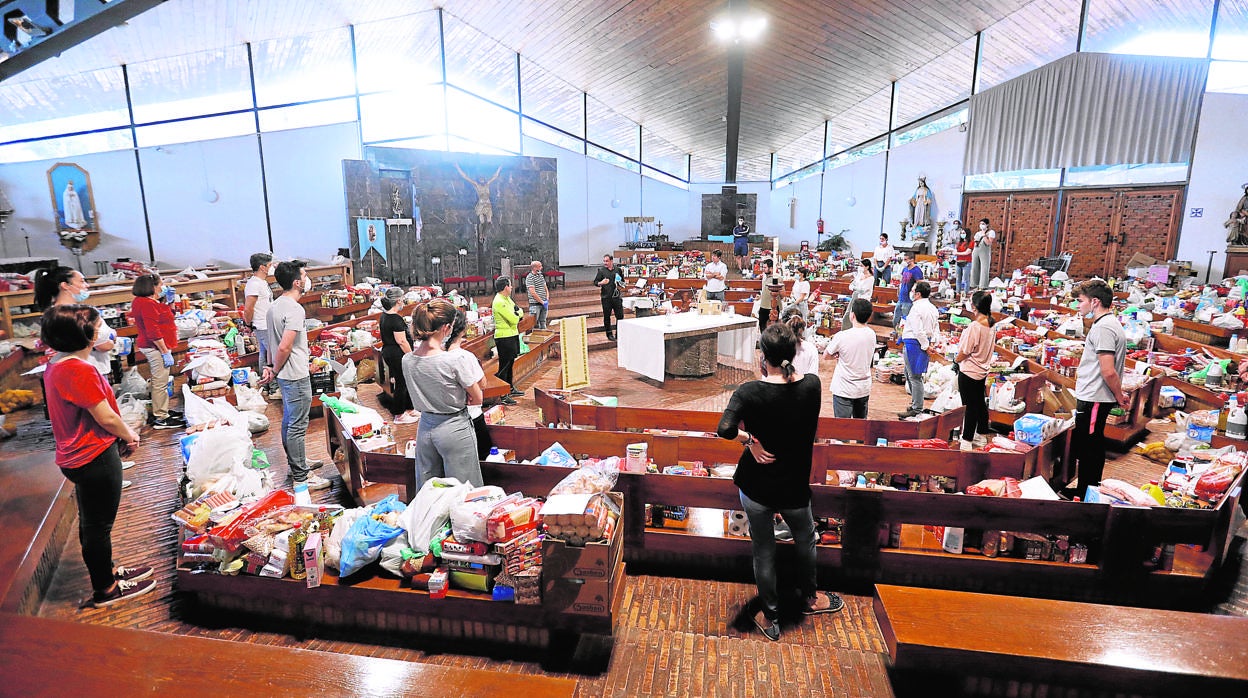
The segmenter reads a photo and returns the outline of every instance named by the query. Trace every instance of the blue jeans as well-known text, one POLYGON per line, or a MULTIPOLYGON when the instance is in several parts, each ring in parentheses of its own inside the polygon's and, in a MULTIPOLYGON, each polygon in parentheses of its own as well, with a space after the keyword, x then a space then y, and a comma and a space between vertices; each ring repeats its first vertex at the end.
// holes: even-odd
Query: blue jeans
POLYGON ((911 394, 911 402, 910 409, 915 412, 922 411, 924 400, 924 373, 914 373, 911 369, 909 362, 905 362, 905 375, 911 394))
POLYGON ((810 504, 794 509, 774 509, 754 501, 741 491, 740 500, 750 525, 754 572, 764 615, 774 621, 779 616, 779 601, 776 572, 776 547, 774 533, 774 515, 778 513, 789 526, 794 537, 798 566, 798 583, 804 599, 812 598, 816 591, 816 545, 814 519, 810 504))
POLYGON ((282 430, 282 442, 292 479, 296 482, 305 482, 310 471, 306 458, 305 439, 308 426, 312 395, 310 376, 295 380, 277 379, 283 400, 282 430))
POLYGON ((546 329, 547 325, 547 317, 548 307, 540 302, 530 302, 528 306, 530 314, 534 316, 536 322, 535 329, 546 329))
POLYGON ((263 330, 257 329, 254 334, 258 348, 258 372, 263 373, 264 366, 268 365, 269 354, 268 345, 268 334, 267 329, 263 330))
POLYGON ((968 262, 967 263, 957 262, 957 286, 956 290, 962 293, 966 293, 970 291, 971 285, 971 274, 972 264, 968 262))

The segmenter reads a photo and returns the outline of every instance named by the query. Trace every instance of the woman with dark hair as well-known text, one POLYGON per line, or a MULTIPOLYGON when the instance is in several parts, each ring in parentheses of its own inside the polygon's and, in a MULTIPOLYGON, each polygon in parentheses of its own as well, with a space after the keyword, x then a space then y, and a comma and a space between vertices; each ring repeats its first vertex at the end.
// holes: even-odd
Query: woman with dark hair
POLYGON ((792 331, 798 341, 795 357, 792 362, 797 375, 813 374, 818 376, 819 352, 812 340, 804 338, 808 327, 804 314, 792 306, 786 313, 784 322, 792 331))
POLYGON ((965 407, 961 447, 964 452, 985 444, 990 433, 988 409, 985 400, 986 377, 990 369, 995 345, 995 333, 991 326, 992 295, 983 291, 975 291, 969 304, 974 312, 972 323, 962 331, 955 360, 958 370, 958 387, 962 403, 965 407))
POLYGON ((162 288, 161 278, 155 273, 138 276, 132 288, 133 298, 129 315, 137 331, 136 347, 146 358, 150 373, 149 383, 152 409, 154 420, 150 424, 157 429, 175 429, 185 427, 187 422, 169 410, 169 396, 166 391, 174 361, 172 352, 178 341, 174 314, 168 305, 155 299, 158 290, 162 288))
POLYGON ((716 431, 721 438, 739 441, 746 447, 741 456, 734 477, 751 530, 755 574, 761 605, 753 617, 754 623, 769 641, 780 639, 779 615, 780 603, 776 577, 774 516, 779 513, 793 533, 798 567, 797 579, 804 603, 803 614, 833 613, 842 610, 844 603, 837 594, 816 591, 816 537, 811 505, 810 479, 813 448, 821 404, 819 376, 813 375, 798 376, 793 365, 798 341, 787 324, 775 322, 761 334, 760 380, 743 383, 732 395, 716 431))
POLYGON ((111 388, 87 358, 102 323, 98 313, 93 307, 78 305, 57 305, 45 311, 41 323, 41 340, 56 352, 43 376, 48 413, 56 443, 55 460, 65 477, 74 484, 79 516, 79 534, 83 558, 90 576, 93 593, 89 603, 98 608, 143 595, 155 588, 151 567, 113 566, 111 532, 118 510, 122 486, 122 463, 117 443, 120 439, 131 450, 139 444, 139 435, 121 419, 111 388))
MULTIPOLYGON (((84 276, 76 270, 62 265, 51 270, 41 269, 37 271, 34 279, 36 305, 43 311, 53 306, 80 304, 85 303, 89 297, 90 290, 84 276)), ((93 364, 102 375, 108 376, 112 370, 112 353, 115 346, 116 331, 104 323, 87 360, 93 364)))
POLYGON ((797 275, 794 280, 790 296, 793 307, 796 308, 803 318, 807 318, 809 311, 809 300, 811 289, 809 279, 810 271, 804 267, 799 267, 796 272, 797 275))
POLYGON ((418 421, 419 415, 413 408, 403 375, 402 358, 412 350, 408 326, 400 312, 406 306, 403 290, 397 287, 390 287, 385 293, 380 301, 384 311, 379 321, 379 328, 382 343, 381 356, 385 364, 390 385, 389 398, 387 407, 392 414, 396 415, 395 424, 411 424, 418 421))
POLYGON ((860 298, 870 302, 872 299, 875 280, 870 261, 864 259, 859 261, 859 267, 851 279, 849 289, 851 294, 847 306, 845 314, 842 319, 841 330, 853 328, 853 314, 852 310, 853 302, 860 298))
MULTIPOLYGON (((483 406, 480 400, 474 401, 473 395, 469 394, 466 409, 472 422, 477 441, 477 448, 478 460, 484 460, 493 446, 483 414, 483 406)), ((461 346, 467 324, 466 315, 462 309, 457 308, 450 335, 446 343, 446 350, 450 353, 460 353, 467 356, 463 360, 477 361, 476 357, 461 346)), ((486 379, 483 373, 477 384, 483 394, 486 385, 486 379)))
POLYGON ((469 403, 480 404, 482 397, 481 383, 484 373, 477 358, 467 351, 449 352, 445 348, 454 329, 457 316, 462 314, 447 300, 439 298, 417 306, 412 312, 412 329, 419 343, 402 360, 403 375, 414 407, 420 414, 415 457, 417 489, 432 477, 450 477, 479 486, 483 484, 473 424, 466 408, 469 403))

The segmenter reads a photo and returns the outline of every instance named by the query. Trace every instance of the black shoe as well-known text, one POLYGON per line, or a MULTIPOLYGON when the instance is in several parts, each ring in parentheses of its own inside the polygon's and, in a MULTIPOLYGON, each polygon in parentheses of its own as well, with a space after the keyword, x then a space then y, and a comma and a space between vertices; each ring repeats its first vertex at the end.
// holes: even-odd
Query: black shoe
POLYGON ((182 419, 184 416, 183 412, 175 410, 170 409, 167 414, 171 417, 182 419))
POLYGON ((160 430, 167 429, 178 429, 185 428, 187 425, 186 421, 171 416, 163 419, 158 419, 153 422, 151 426, 156 429, 160 430))
POLYGON ((502 397, 499 401, 500 404, 511 406, 514 406, 518 404, 516 400, 509 395, 507 395, 502 397))
POLYGON ((139 581, 117 581, 112 591, 104 594, 94 594, 90 603, 97 608, 104 607, 141 596, 154 590, 157 584, 153 578, 139 581))
POLYGON ((523 391, 517 390, 513 388, 509 393, 510 396, 518 397, 522 397, 527 394, 523 391))
POLYGON ((826 608, 816 608, 808 605, 802 610, 803 615, 811 615, 835 613, 843 610, 845 604, 839 595, 829 592, 821 591, 816 593, 816 597, 823 596, 827 598, 830 605, 826 608))
POLYGON ((753 620, 754 624, 768 640, 774 641, 778 641, 780 636, 780 626, 775 620, 766 618, 765 614, 761 610, 754 615, 753 620))
POLYGON ((909 408, 903 412, 898 413, 898 418, 904 420, 921 414, 921 410, 916 410, 909 408))

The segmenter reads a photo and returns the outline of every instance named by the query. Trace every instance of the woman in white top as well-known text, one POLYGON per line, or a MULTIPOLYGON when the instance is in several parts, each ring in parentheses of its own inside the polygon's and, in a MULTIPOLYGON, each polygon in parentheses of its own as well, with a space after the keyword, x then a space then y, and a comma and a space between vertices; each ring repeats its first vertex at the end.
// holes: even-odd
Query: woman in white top
POLYGON ((991 229, 989 219, 985 218, 980 221, 978 230, 975 234, 972 257, 971 280, 971 286, 975 289, 988 289, 991 277, 990 267, 993 248, 996 242, 997 234, 995 230, 991 229))
POLYGON ((790 297, 794 306, 803 318, 807 318, 809 311, 808 301, 810 294, 809 270, 804 267, 797 268, 797 276, 793 284, 790 297))
POLYGON ((795 309, 790 309, 786 314, 784 321, 790 328, 798 340, 798 344, 795 357, 792 362, 797 376, 809 374, 818 376, 819 353, 812 340, 806 338, 807 323, 803 315, 795 309))
MULTIPOLYGON (((35 296, 36 306, 43 310, 56 306, 82 304, 86 302, 90 294, 89 286, 81 272, 65 266, 60 266, 50 269, 46 268, 37 270, 34 277, 35 296)), ((115 329, 108 325, 102 323, 87 361, 93 365, 101 375, 108 377, 112 371, 112 361, 117 335, 115 329)))
POLYGON ((876 283, 880 285, 887 285, 891 282, 892 262, 896 256, 896 252, 889 242, 889 237, 887 233, 881 233, 879 239, 879 245, 875 250, 872 258, 876 283))
POLYGON ((485 373, 476 357, 467 352, 449 352, 444 348, 452 333, 457 311, 449 300, 438 298, 418 306, 412 313, 413 332, 420 341, 402 360, 403 373, 414 408, 420 412, 415 459, 417 490, 431 477, 450 477, 479 486, 483 484, 475 434, 467 406, 470 402, 478 404, 482 401, 481 382, 485 373))
POLYGON ((870 302, 873 296, 874 278, 871 268, 871 263, 866 260, 860 260, 860 266, 850 282, 850 297, 842 323, 841 330, 852 328, 852 306, 854 300, 861 298, 870 302))

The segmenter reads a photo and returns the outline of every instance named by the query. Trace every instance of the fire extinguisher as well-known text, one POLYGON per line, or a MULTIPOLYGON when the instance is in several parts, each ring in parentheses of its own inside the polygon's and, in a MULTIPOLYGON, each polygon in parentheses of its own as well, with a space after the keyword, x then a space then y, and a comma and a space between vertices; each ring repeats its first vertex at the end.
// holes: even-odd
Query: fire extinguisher
POLYGON ((817 233, 821 235, 824 233, 824 220, 821 218, 816 221, 817 233))

